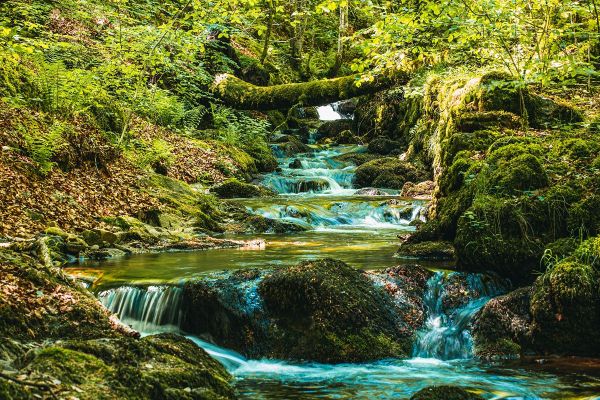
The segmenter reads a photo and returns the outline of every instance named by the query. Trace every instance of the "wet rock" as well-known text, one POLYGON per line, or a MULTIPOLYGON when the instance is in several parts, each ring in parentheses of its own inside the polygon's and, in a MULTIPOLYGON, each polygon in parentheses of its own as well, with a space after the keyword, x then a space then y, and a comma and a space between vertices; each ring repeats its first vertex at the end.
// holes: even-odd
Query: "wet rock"
POLYGON ((367 187, 369 188, 362 188, 353 193, 355 194, 353 195, 366 196, 384 196, 388 194, 379 189, 375 188, 367 187))
POLYGON ((303 169, 301 161, 299 159, 295 159, 289 164, 289 168, 294 169, 303 169))
POLYGON ((182 329, 204 336, 223 346, 234 349, 251 357, 259 358, 267 355, 269 343, 267 339, 269 326, 258 291, 258 284, 267 272, 256 269, 249 269, 229 272, 212 273, 203 278, 187 282, 184 286, 182 301, 182 329))
POLYGON ((233 198, 247 198, 267 196, 274 194, 269 190, 259 186, 246 183, 233 178, 231 178, 209 190, 222 198, 230 199, 233 198))
POLYGON ((419 295, 423 290, 425 279, 418 277, 427 273, 417 269, 413 271, 393 271, 381 278, 375 278, 336 260, 305 261, 293 267, 213 273, 184 285, 183 330, 201 335, 219 344, 233 349, 253 358, 263 357, 324 362, 345 362, 364 361, 409 355, 414 332, 423 313, 419 295), (395 298, 382 286, 384 281, 397 286, 395 298))
POLYGON ((257 233, 278 233, 278 234, 294 232, 299 232, 307 230, 307 227, 287 221, 283 221, 264 217, 259 215, 254 215, 249 217, 245 220, 245 224, 250 232, 257 233))
POLYGON ((296 137, 292 135, 284 135, 276 140, 274 145, 286 156, 292 156, 303 153, 308 153, 312 152, 312 148, 307 145, 303 143, 296 137))
POLYGON ((328 138, 332 139, 339 136, 343 131, 353 131, 353 121, 346 119, 339 119, 341 120, 326 121, 318 128, 317 132, 317 136, 319 139, 328 138))
POLYGON ((353 131, 348 130, 344 130, 337 135, 332 138, 333 142, 338 145, 347 144, 356 144, 361 142, 361 139, 352 132, 353 131))
POLYGON ((401 196, 406 197, 428 200, 432 198, 433 193, 435 189, 435 183, 432 181, 424 181, 416 184, 411 182, 406 182, 403 186, 401 192, 401 196))
POLYGON ((479 312, 476 316, 473 323, 474 351, 475 356, 483 359, 490 360, 518 358, 522 351, 526 349, 531 340, 530 335, 531 320, 530 307, 531 296, 533 291, 531 287, 518 289, 506 295, 490 300, 479 312))
POLYGON ((411 346, 412 335, 396 313, 394 303, 386 292, 372 284, 365 274, 339 261, 328 259, 324 260, 303 262, 293 267, 279 269, 267 275, 259 285, 259 290, 265 309, 274 322, 275 330, 271 353, 276 358, 313 360, 323 362, 358 362, 408 354, 411 346))
POLYGON ((455 252, 453 244, 451 242, 439 241, 413 243, 407 242, 402 244, 394 256, 401 257, 417 258, 425 260, 448 261, 455 261, 455 252))
POLYGON ((460 387, 452 386, 431 386, 421 390, 412 396, 409 400, 483 400, 483 397, 470 392, 460 387))
POLYGON ((394 153, 399 153, 401 150, 401 143, 390 139, 386 137, 380 136, 370 141, 367 148, 369 153, 381 155, 388 155, 394 153))
POLYGON ((114 233, 103 229, 84 230, 81 235, 85 241, 89 246, 98 245, 111 245, 115 244, 118 240, 118 236, 114 233))
POLYGON ((351 100, 346 100, 338 102, 333 105, 334 110, 339 113, 345 116, 345 117, 349 117, 353 116, 357 106, 357 100, 355 99, 349 99, 351 100))
POLYGON ((121 249, 113 248, 106 248, 98 249, 100 248, 94 249, 93 248, 88 251, 82 253, 82 257, 87 259, 94 260, 103 260, 115 258, 124 257, 127 253, 121 249))
POLYGON ((418 265, 403 265, 389 268, 382 271, 369 271, 368 276, 376 285, 382 288, 392 297, 397 308, 396 312, 400 315, 402 320, 406 323, 410 330, 417 330, 422 326, 425 320, 425 311, 423 303, 423 298, 428 280, 434 273, 418 265))

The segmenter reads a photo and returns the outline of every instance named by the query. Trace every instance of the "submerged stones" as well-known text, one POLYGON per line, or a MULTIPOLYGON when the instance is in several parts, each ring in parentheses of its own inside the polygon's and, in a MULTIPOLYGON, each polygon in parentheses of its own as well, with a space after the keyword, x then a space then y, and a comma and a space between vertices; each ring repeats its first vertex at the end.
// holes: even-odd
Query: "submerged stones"
POLYGON ((483 400, 483 397, 456 386, 431 386, 423 389, 418 392, 411 397, 410 400, 483 400))

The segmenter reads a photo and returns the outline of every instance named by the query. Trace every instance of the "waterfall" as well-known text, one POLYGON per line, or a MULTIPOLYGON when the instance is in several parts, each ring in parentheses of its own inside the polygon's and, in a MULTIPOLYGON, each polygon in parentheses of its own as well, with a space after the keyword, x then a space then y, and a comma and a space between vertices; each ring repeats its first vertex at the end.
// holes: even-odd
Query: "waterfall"
POLYGON ((181 305, 182 289, 178 287, 166 286, 158 286, 140 287, 126 286, 99 292, 98 297, 105 308, 117 315, 122 322, 131 326, 138 331, 148 333, 152 332, 177 330, 181 320, 181 305))
POLYGON ((469 329, 470 322, 475 314, 492 298, 505 292, 507 288, 507 283, 498 279, 481 274, 469 274, 437 272, 427 283, 427 288, 424 298, 424 303, 428 316, 424 327, 419 333, 413 351, 413 356, 423 358, 435 358, 444 360, 472 358, 473 341, 469 329), (457 291, 461 298, 467 301, 456 301, 449 291, 457 291), (458 302, 457 306, 451 303, 458 302))

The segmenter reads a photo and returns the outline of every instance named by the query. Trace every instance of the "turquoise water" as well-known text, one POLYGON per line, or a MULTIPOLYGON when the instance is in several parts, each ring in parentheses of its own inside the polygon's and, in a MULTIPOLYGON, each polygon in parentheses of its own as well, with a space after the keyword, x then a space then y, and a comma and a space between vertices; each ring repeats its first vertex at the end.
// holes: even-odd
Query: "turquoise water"
MULTIPOLYGON (((289 265, 305 259, 329 257, 338 258, 357 268, 380 268, 392 266, 402 262, 392 256, 398 245, 397 235, 414 231, 411 222, 423 218, 424 201, 400 198, 390 190, 388 196, 365 197, 354 195, 352 184, 353 166, 335 161, 334 157, 347 151, 362 151, 358 147, 319 148, 315 153, 298 156, 303 168, 299 170, 286 167, 295 158, 280 158, 281 171, 263 177, 263 182, 278 192, 278 196, 268 199, 235 200, 251 212, 268 217, 297 223, 309 229, 305 232, 281 235, 265 234, 258 236, 266 241, 265 250, 219 250, 139 255, 97 263, 88 262, 70 270, 74 273, 96 278, 94 289, 103 304, 128 324, 146 334, 163 331, 179 332, 181 291, 177 286, 165 286, 165 282, 176 283, 216 270, 289 265), (138 284, 153 284, 149 288, 138 284)), ((427 321, 415 340, 413 359, 390 359, 371 363, 330 365, 311 363, 294 363, 278 360, 249 360, 232 351, 191 336, 192 340, 222 363, 234 376, 236 388, 243 399, 405 399, 423 387, 444 384, 466 386, 476 389, 487 399, 600 399, 600 366, 576 360, 558 360, 545 364, 522 362, 483 363, 473 360, 469 324, 475 312, 494 296, 506 290, 504 286, 486 283, 479 275, 468 276, 469 284, 478 287, 480 295, 454 310, 443 309, 440 300, 448 274, 439 272, 430 279, 424 300, 428 313, 427 321)), ((248 239, 256 236, 232 235, 236 239, 248 239)), ((431 268, 444 268, 443 264, 434 264, 431 268)))

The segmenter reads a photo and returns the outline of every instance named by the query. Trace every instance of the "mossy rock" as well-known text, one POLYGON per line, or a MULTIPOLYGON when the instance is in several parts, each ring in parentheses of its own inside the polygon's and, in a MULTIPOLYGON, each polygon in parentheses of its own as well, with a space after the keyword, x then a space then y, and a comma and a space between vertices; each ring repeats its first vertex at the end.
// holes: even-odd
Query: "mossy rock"
POLYGON ((0 291, 0 337, 8 337, 21 340, 32 340, 112 337, 119 334, 109 319, 109 314, 95 298, 58 270, 49 269, 39 264, 37 260, 23 254, 0 250, 0 285, 7 290, 0 291))
POLYGON ((454 123, 456 131, 464 133, 472 133, 484 130, 515 130, 521 128, 524 124, 523 119, 511 112, 503 111, 480 111, 476 112, 465 112, 460 114, 454 123))
POLYGON ((526 282, 531 280, 531 275, 538 267, 544 248, 544 243, 540 237, 531 232, 531 227, 522 221, 530 221, 536 224, 543 224, 547 210, 530 207, 529 201, 536 201, 525 198, 521 200, 499 198, 491 196, 477 196, 472 206, 459 218, 454 243, 458 260, 458 267, 471 271, 482 271, 491 270, 516 282, 526 282))
POLYGON ((425 241, 427 242, 409 243, 402 244, 395 254, 396 257, 402 257, 415 258, 423 260, 450 261, 455 261, 455 252, 453 244, 451 242, 439 241, 425 241))
POLYGON ((403 333, 403 323, 395 312, 395 307, 391 299, 381 288, 375 287, 363 273, 352 268, 343 262, 328 259, 315 261, 306 261, 292 267, 281 268, 266 276, 259 286, 259 290, 265 309, 277 325, 271 356, 278 358, 308 360, 332 363, 337 362, 355 362, 373 360, 390 357, 399 357, 408 355, 412 344, 412 335, 403 333))
POLYGON ((523 351, 530 347, 529 331, 531 323, 530 307, 532 292, 532 287, 524 287, 516 290, 508 294, 492 299, 479 311, 474 320, 473 325, 474 353, 476 357, 487 360, 514 359, 520 357, 523 351))
POLYGON ((487 150, 492 143, 501 135, 498 131, 492 130, 478 130, 472 133, 458 132, 452 135, 442 146, 444 152, 443 161, 443 165, 451 165, 458 153, 466 150, 483 152, 487 150))
POLYGON ((590 265, 574 260, 566 259, 557 264, 536 280, 531 305, 531 312, 533 319, 533 345, 538 351, 555 354, 563 354, 587 356, 600 356, 600 337, 596 334, 600 328, 600 287, 598 283, 600 279, 600 274, 590 265))
POLYGON ((483 397, 456 386, 431 386, 423 389, 418 392, 411 397, 410 400, 483 400, 483 397))
POLYGON ((292 135, 285 135, 276 140, 274 145, 278 150, 286 156, 289 157, 304 153, 308 153, 312 152, 312 148, 307 145, 303 143, 296 137, 292 135))
POLYGON ((254 215, 247 218, 244 222, 249 232, 256 233, 273 233, 280 234, 298 232, 306 231, 308 228, 304 226, 287 221, 282 221, 265 217, 258 215, 254 215))
POLYGON ((211 400, 219 400, 232 399, 236 397, 229 383, 231 377, 219 363, 188 339, 172 334, 162 334, 141 339, 121 338, 90 340, 64 341, 41 348, 30 355, 20 371, 35 376, 44 375, 56 382, 62 398, 75 397, 83 400, 108 399, 178 399, 185 400, 196 398, 211 400))
POLYGON ((231 178, 210 189, 211 192, 222 198, 228 199, 235 198, 242 198, 263 197, 273 195, 273 192, 265 188, 259 186, 246 183, 240 181, 235 178, 231 178))
POLYGON ((317 135, 318 139, 329 138, 333 139, 339 136, 342 132, 347 131, 353 131, 353 121, 349 119, 339 119, 341 120, 326 121, 317 129, 317 135))
POLYGON ((419 182, 428 179, 427 174, 418 170, 411 164, 407 162, 399 160, 398 158, 388 157, 367 162, 359 166, 356 171, 354 180, 355 184, 361 187, 375 187, 392 189, 396 189, 400 190, 406 182, 419 182))
POLYGON ((496 158, 496 164, 489 172, 487 177, 489 180, 487 184, 492 192, 504 194, 518 194, 527 191, 531 191, 548 186, 550 182, 545 170, 539 158, 531 154, 522 154, 506 159, 500 159, 496 158))
POLYGON ((355 165, 359 166, 373 160, 381 158, 380 156, 375 154, 363 153, 352 152, 352 153, 343 154, 335 158, 336 161, 355 164, 355 165))
POLYGON ((369 153, 381 155, 388 155, 394 153, 398 154, 401 153, 401 148, 402 146, 400 142, 388 138, 386 137, 380 136, 370 140, 367 149, 369 153))
POLYGON ((534 127, 547 127, 556 124, 574 123, 583 121, 583 114, 571 104, 564 100, 554 99, 541 96, 524 87, 507 74, 499 72, 491 72, 481 77, 480 84, 480 89, 477 95, 477 104, 480 111, 504 111, 523 116, 527 116, 530 125, 534 127))
POLYGON ((579 232, 584 235, 588 236, 592 236, 600 234, 600 207, 600 195, 596 194, 591 194, 571 205, 568 210, 568 230, 571 232, 579 232))

